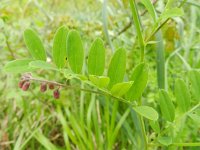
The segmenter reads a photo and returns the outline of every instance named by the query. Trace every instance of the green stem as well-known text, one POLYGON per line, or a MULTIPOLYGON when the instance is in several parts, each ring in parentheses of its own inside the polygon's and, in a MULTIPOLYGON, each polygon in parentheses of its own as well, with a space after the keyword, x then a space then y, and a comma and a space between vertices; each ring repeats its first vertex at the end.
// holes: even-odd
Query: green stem
MULTIPOLYGON (((186 147, 195 147, 200 146, 200 143, 172 143, 171 146, 175 146, 186 147)), ((162 146, 164 145, 157 143, 149 143, 148 146, 150 146, 154 147, 155 145, 155 147, 162 146)))
POLYGON ((33 81, 42 82, 42 83, 44 82, 48 84, 50 83, 60 87, 69 89, 74 90, 78 90, 86 92, 93 93, 106 96, 113 98, 115 100, 117 100, 127 104, 131 106, 136 106, 136 104, 126 100, 126 99, 119 97, 114 96, 110 93, 107 91, 100 89, 97 90, 99 91, 93 90, 82 88, 75 86, 63 84, 53 81, 46 80, 42 79, 34 78, 35 77, 31 77, 23 80, 26 81, 24 80, 28 81, 32 80, 33 81))
POLYGON ((147 149, 148 141, 146 134, 146 130, 145 129, 143 117, 142 117, 138 115, 140 124, 141 124, 142 133, 144 140, 145 145, 145 149, 147 149))
POLYGON ((139 17, 138 12, 136 5, 135 0, 129 0, 131 9, 132 11, 133 20, 135 25, 136 30, 138 37, 140 47, 141 51, 141 62, 145 61, 144 60, 144 55, 145 47, 144 40, 143 38, 141 25, 139 17))

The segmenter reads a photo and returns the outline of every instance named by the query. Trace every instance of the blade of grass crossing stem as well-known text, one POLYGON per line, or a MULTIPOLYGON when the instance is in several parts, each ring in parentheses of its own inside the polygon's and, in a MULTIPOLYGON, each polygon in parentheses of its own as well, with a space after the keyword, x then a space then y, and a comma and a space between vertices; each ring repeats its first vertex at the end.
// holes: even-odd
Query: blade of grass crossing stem
POLYGON ((97 147, 101 150, 103 150, 103 143, 102 145, 103 141, 102 138, 103 136, 101 134, 102 132, 99 124, 101 123, 99 119, 101 119, 100 112, 99 101, 96 101, 96 105, 94 110, 93 108, 92 115, 92 120, 94 125, 95 131, 94 130, 95 134, 95 139, 97 147))
POLYGON ((138 38, 141 51, 141 62, 145 61, 144 60, 144 56, 145 46, 143 37, 142 32, 141 23, 139 18, 138 11, 137 9, 135 0, 129 0, 130 6, 132 11, 133 21, 135 25, 136 30, 138 38))
POLYGON ((24 135, 25 132, 23 127, 22 130, 20 132, 19 137, 18 137, 16 142, 15 143, 13 150, 19 150, 21 146, 24 135))
MULTIPOLYGON (((69 141, 69 136, 67 135, 71 134, 66 131, 69 131, 69 127, 68 126, 65 118, 61 110, 60 106, 57 106, 57 112, 58 118, 60 121, 62 125, 63 129, 63 135, 65 144, 68 150, 69 149, 70 150, 71 149, 69 141)), ((70 136, 74 139, 71 141, 76 141, 74 137, 75 136, 70 136)))
MULTIPOLYGON (((95 102, 96 94, 94 93, 92 93, 91 98, 87 112, 87 116, 86 119, 87 123, 88 137, 92 142, 93 138, 93 131, 91 126, 92 124, 92 114, 93 110, 95 107, 95 102)), ((95 146, 93 141, 92 145, 93 143, 93 148, 95 146)))
POLYGON ((39 126, 35 129, 28 132, 30 133, 28 137, 25 137, 27 138, 23 141, 24 142, 20 144, 20 148, 19 149, 21 150, 22 148, 23 150, 26 145, 26 144, 30 143, 29 142, 37 131, 45 125, 49 120, 50 119, 54 116, 53 115, 49 115, 51 116, 47 116, 49 117, 45 119, 47 120, 45 120, 39 125, 41 126, 39 126))
POLYGON ((71 123, 71 127, 72 127, 76 135, 77 136, 78 136, 80 142, 84 142, 83 143, 86 149, 87 148, 92 149, 92 146, 86 135, 86 134, 84 130, 85 128, 85 124, 84 126, 80 126, 79 120, 78 122, 73 114, 71 114, 71 112, 67 109, 65 109, 67 115, 68 115, 70 123, 71 123))
POLYGON ((34 135, 35 139, 40 143, 48 150, 58 150, 58 148, 52 143, 50 141, 47 137, 45 137, 43 133, 39 131, 37 131, 34 135))
MULTIPOLYGON (((85 119, 84 113, 85 115, 84 110, 84 102, 85 92, 81 91, 80 98, 80 120, 81 126, 84 126, 84 117, 85 119)), ((81 86, 81 88, 84 88, 84 84, 82 81, 81 86)))
POLYGON ((66 113, 70 111, 67 109, 68 110, 65 109, 66 118, 70 119, 67 121, 70 122, 70 126, 65 126, 66 128, 66 130, 65 130, 70 138, 74 144, 75 144, 81 149, 85 149, 85 147, 84 143, 81 138, 79 134, 77 133, 76 129, 74 129, 73 123, 75 122, 72 123, 70 115, 72 114, 70 114, 66 113))
POLYGON ((110 98, 106 97, 105 98, 105 102, 106 100, 105 105, 105 111, 104 116, 106 124, 106 128, 105 126, 106 130, 106 137, 107 141, 106 139, 107 143, 107 149, 110 149, 108 148, 110 141, 110 136, 111 138, 110 133, 111 135, 110 130, 110 112, 109 108, 110 102, 110 98))
POLYGON ((114 103, 112 109, 111 123, 110 129, 113 133, 115 123, 116 121, 116 117, 117 115, 119 102, 118 101, 114 101, 114 103))
POLYGON ((114 145, 114 143, 116 139, 118 133, 120 129, 127 117, 130 112, 130 109, 127 109, 123 115, 118 122, 112 134, 111 141, 111 145, 114 145))
POLYGON ((136 143, 138 143, 136 146, 135 144, 136 148, 137 149, 142 149, 147 150, 147 144, 146 135, 143 129, 141 120, 139 115, 132 109, 131 110, 131 114, 132 118, 135 128, 135 132, 134 136, 135 136, 136 143))

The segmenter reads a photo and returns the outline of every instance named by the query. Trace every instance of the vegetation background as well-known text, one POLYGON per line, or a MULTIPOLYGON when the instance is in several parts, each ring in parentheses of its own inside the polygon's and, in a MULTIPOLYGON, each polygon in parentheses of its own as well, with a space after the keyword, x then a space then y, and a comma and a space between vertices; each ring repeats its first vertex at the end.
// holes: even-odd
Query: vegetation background
MULTIPOLYGON (((1 0, 0 3, 0 150, 12 149, 17 150, 25 149, 30 150, 37 150, 48 149, 48 150, 67 149, 144 149, 144 147, 151 149, 181 149, 196 150, 200 149, 199 145, 180 145, 175 143, 200 143, 200 110, 196 109, 189 117, 178 120, 171 126, 170 124, 164 125, 164 119, 159 119, 160 129, 153 128, 148 120, 144 120, 145 124, 146 133, 145 137, 141 132, 141 125, 136 122, 137 115, 131 110, 127 104, 120 102, 116 102, 110 98, 83 92, 78 90, 65 89, 61 90, 61 97, 58 101, 53 98, 52 91, 47 91, 46 94, 39 92, 40 85, 36 83, 31 84, 31 89, 26 92, 21 91, 17 85, 20 78, 20 74, 10 74, 3 72, 3 68, 7 62, 16 59, 20 59, 30 57, 23 38, 23 33, 26 28, 33 28, 40 36, 44 44, 49 59, 51 59, 51 54, 54 34, 60 25, 66 25, 70 29, 76 29, 80 33, 84 45, 84 49, 87 54, 93 40, 99 37, 103 38, 106 49, 106 66, 108 67, 112 52, 119 47, 124 47, 127 52, 127 57, 126 78, 140 61, 140 48, 137 39, 137 33, 132 20, 132 14, 128 0, 111 0, 107 1, 99 0, 1 0), (167 135, 171 134, 160 133, 169 127, 173 134, 173 144, 167 135), (156 138, 163 134, 166 135, 160 141, 156 138), (149 144, 145 146, 144 140, 146 136, 149 144)), ((162 41, 164 48, 166 60, 165 63, 167 74, 166 87, 175 105, 177 105, 173 96, 175 80, 180 78, 187 82, 187 75, 188 68, 194 68, 198 70, 200 66, 200 0, 188 0, 183 6, 184 15, 180 17, 176 17, 168 21, 161 29, 163 37, 162 41)), ((145 59, 149 67, 149 75, 148 84, 143 94, 142 98, 143 104, 155 107, 160 115, 160 110, 157 102, 159 85, 157 83, 156 60, 156 43, 148 45, 145 52, 145 59)), ((150 35, 153 21, 143 5, 136 0, 144 35, 150 35)), ((67 80, 61 74, 50 71, 38 71, 33 75, 42 77, 46 79, 63 83, 67 80)), ((158 14, 163 11, 167 2, 166 0, 154 0, 153 3, 158 14)), ((199 104, 194 101, 190 102, 195 106, 199 104)), ((154 41, 155 37, 151 40, 154 41)))

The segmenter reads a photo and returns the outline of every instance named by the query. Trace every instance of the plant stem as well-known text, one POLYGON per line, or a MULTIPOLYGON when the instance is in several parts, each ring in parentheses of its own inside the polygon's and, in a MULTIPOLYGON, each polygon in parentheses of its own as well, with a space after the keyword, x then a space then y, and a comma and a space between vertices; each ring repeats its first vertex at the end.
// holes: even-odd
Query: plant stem
MULTIPOLYGON (((162 23, 154 30, 152 32, 149 37, 145 40, 145 44, 146 43, 150 40, 151 40, 152 37, 165 25, 171 18, 166 19, 163 23, 162 23)), ((187 0, 183 0, 178 7, 179 8, 180 8, 185 4, 187 0)))
POLYGON ((138 37, 140 47, 141 51, 141 60, 139 61, 143 62, 144 60, 144 53, 145 47, 144 40, 143 38, 141 25, 139 17, 138 12, 136 5, 135 0, 129 0, 131 9, 132 11, 133 19, 135 26, 138 37))
POLYGON ((87 89, 78 87, 79 86, 75 86, 63 84, 53 81, 45 80, 32 77, 28 77, 30 78, 24 79, 24 81, 31 81, 29 80, 40 82, 42 82, 40 83, 44 82, 48 84, 53 84, 60 87, 69 89, 74 90, 79 90, 81 91, 93 93, 106 96, 110 97, 116 100, 118 100, 131 106, 136 106, 136 104, 126 100, 126 99, 119 97, 114 96, 108 92, 101 89, 98 89, 98 91, 94 90, 87 89))
MULTIPOLYGON (((183 147, 181 146, 186 147, 195 147, 200 146, 200 143, 172 143, 171 146, 180 146, 183 147)), ((151 147, 156 146, 154 147, 160 146, 164 146, 162 144, 156 143, 149 143, 148 146, 153 146, 151 147)))

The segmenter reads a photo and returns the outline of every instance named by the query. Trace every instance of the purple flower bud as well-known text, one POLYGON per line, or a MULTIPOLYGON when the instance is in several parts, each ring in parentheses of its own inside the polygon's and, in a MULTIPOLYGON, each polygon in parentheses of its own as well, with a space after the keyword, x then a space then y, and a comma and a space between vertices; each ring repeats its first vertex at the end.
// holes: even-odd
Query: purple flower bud
POLYGON ((30 83, 31 82, 27 81, 23 84, 22 89, 23 91, 27 91, 29 89, 30 83))
POLYGON ((55 91, 54 89, 53 95, 55 99, 59 99, 60 95, 60 93, 58 89, 56 89, 55 91))
POLYGON ((47 89, 47 84, 45 83, 41 83, 40 90, 41 92, 45 92, 47 89))

